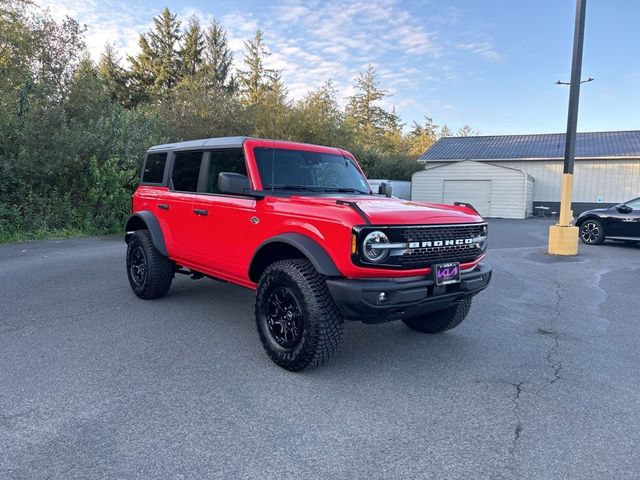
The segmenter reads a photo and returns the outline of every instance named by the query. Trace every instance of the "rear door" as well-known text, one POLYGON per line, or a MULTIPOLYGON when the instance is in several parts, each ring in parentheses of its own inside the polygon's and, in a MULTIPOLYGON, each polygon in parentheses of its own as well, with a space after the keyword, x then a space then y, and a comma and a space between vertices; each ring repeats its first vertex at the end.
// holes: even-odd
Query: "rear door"
POLYGON ((471 204, 482 216, 490 216, 491 210, 491 180, 444 180, 443 199, 443 204, 452 204, 455 202, 463 202, 471 204))
POLYGON ((171 171, 169 177, 169 188, 165 195, 163 203, 164 214, 169 231, 165 233, 165 239, 170 256, 175 259, 188 261, 193 255, 195 248, 192 229, 194 220, 194 209, 193 204, 198 185, 198 181, 203 157, 203 151, 174 152, 171 164, 171 171))
POLYGON ((255 199, 251 197, 221 194, 218 190, 218 175, 222 172, 238 173, 247 176, 246 163, 242 149, 213 150, 206 154, 198 192, 192 208, 199 213, 194 217, 193 240, 197 262, 206 270, 228 279, 247 279, 247 235, 251 235, 251 228, 257 226, 250 221, 255 214, 255 199))

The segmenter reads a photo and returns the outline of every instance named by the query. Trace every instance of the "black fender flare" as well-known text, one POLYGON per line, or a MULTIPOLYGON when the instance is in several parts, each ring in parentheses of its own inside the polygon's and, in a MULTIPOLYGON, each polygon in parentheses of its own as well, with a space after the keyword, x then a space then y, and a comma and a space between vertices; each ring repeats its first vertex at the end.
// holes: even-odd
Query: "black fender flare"
POLYGON ((148 229, 152 238, 152 242, 159 253, 166 257, 168 254, 161 227, 156 217, 151 211, 144 210, 133 213, 128 217, 125 228, 125 242, 128 242, 134 231, 144 228, 148 229), (140 227, 142 223, 145 227, 140 227))
POLYGON ((250 272, 255 260, 265 246, 276 243, 282 243, 287 244, 297 249, 312 263, 314 267, 320 274, 331 277, 335 277, 342 276, 331 257, 321 245, 315 240, 305 235, 298 233, 284 233, 268 239, 261 243, 256 249, 251 259, 249 268, 250 272))

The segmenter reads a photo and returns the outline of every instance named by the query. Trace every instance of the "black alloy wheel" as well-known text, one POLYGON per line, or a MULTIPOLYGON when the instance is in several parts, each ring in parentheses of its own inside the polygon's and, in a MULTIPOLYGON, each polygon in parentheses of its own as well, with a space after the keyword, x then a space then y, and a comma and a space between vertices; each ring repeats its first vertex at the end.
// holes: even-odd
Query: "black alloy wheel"
POLYGON ((304 320, 302 310, 293 292, 288 288, 284 286, 280 286, 271 291, 265 299, 266 304, 264 310, 267 312, 266 317, 267 324, 271 337, 283 348, 291 348, 297 345, 302 335, 304 320))
POLYGON ((144 286, 147 274, 147 259, 144 251, 141 245, 136 245, 129 253, 129 269, 130 277, 136 287, 141 288, 144 286))
POLYGON ((328 360, 337 350, 343 335, 343 319, 337 306, 333 300, 326 284, 326 280, 307 259, 287 259, 274 262, 261 275, 256 293, 255 310, 256 324, 260 339, 267 354, 278 366, 291 371, 298 371, 319 366, 328 360))

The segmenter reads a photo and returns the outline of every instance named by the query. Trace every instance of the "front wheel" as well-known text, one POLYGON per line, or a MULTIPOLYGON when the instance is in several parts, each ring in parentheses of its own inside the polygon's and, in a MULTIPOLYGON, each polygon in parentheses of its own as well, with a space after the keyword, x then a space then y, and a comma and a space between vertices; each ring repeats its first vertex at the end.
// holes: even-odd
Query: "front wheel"
POLYGON ((295 371, 318 366, 328 360, 337 350, 343 335, 343 319, 328 290, 324 276, 318 273, 307 259, 290 259, 276 262, 268 267, 260 278, 256 295, 255 313, 258 332, 264 348, 271 360, 284 369, 295 371))
POLYGON ((409 318, 401 319, 405 324, 412 329, 420 332, 433 334, 452 329, 459 325, 466 318, 471 306, 471 298, 462 300, 455 305, 442 310, 430 313, 420 317, 409 318))
POLYGON ((581 241, 585 244, 592 245, 597 245, 602 244, 605 240, 605 234, 604 229, 602 224, 599 220, 593 219, 588 219, 581 224, 580 229, 580 237, 581 241))

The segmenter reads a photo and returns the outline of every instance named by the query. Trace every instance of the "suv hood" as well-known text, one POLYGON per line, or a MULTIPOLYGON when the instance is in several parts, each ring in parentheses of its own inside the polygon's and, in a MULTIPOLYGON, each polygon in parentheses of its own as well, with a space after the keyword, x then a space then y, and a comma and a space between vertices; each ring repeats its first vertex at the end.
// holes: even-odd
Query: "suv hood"
POLYGON ((470 223, 482 221, 482 217, 472 210, 466 207, 417 202, 384 198, 371 200, 353 200, 357 205, 369 218, 373 224, 389 225, 394 224, 414 225, 425 224, 470 223))
POLYGON ((482 217, 475 211, 467 207, 420 202, 416 202, 393 198, 367 196, 363 197, 330 198, 326 197, 297 197, 297 201, 304 202, 322 203, 329 205, 343 204, 343 208, 351 208, 347 203, 355 204, 374 225, 411 225, 434 224, 475 223, 483 221, 482 217))

